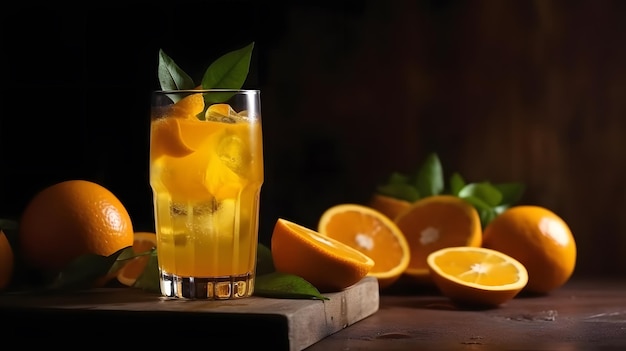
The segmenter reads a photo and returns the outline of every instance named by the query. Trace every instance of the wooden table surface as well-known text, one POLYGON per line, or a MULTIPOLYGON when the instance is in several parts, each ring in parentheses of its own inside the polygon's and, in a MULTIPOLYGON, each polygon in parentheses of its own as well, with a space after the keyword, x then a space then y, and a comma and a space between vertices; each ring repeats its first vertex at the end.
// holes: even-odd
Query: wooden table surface
MULTIPOLYGON (((455 308, 447 299, 431 289, 416 289, 399 292, 381 292, 378 301, 378 310, 368 316, 342 328, 314 343, 306 346, 305 351, 364 350, 584 350, 626 350, 626 278, 616 279, 572 279, 564 286, 545 296, 519 296, 497 308, 482 310, 466 310, 455 308)), ((195 347, 207 343, 206 349, 216 349, 211 343, 222 345, 219 349, 237 350, 244 349, 289 350, 278 336, 273 336, 283 323, 277 318, 238 318, 232 313, 210 318, 196 305, 204 303, 174 304, 185 307, 179 313, 148 307, 160 303, 158 298, 133 291, 117 289, 120 293, 104 294, 98 298, 63 296, 60 302, 78 305, 73 309, 55 309, 45 300, 0 299, 0 340, 19 339, 21 346, 59 346, 71 349, 85 348, 84 344, 112 349, 123 348, 159 349, 187 345, 195 347), (220 342, 214 338, 220 334, 220 342)), ((273 301, 278 311, 281 303, 286 307, 294 301, 273 301)), ((336 316, 325 314, 330 324, 337 323, 336 316)), ((312 332, 305 326, 297 332, 312 332)))
POLYGON ((562 287, 544 296, 519 296, 498 308, 486 310, 458 310, 436 292, 414 291, 410 294, 381 294, 379 312, 314 344, 306 351, 355 350, 546 350, 626 350, 626 277, 619 279, 572 279, 562 287))

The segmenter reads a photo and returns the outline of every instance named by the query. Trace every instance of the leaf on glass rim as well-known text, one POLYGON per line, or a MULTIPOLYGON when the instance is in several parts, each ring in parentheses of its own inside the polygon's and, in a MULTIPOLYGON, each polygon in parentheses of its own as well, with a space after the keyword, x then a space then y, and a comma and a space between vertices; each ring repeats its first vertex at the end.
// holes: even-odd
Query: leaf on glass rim
POLYGON ((324 296, 311 284, 302 278, 298 276, 290 274, 278 272, 274 272, 256 277, 254 295, 256 296, 273 298, 294 299, 307 299, 328 300, 330 299, 324 296))
POLYGON ((160 84, 162 90, 179 90, 194 89, 195 85, 192 78, 185 72, 160 48, 159 53, 158 76, 160 84))
POLYGON ((202 79, 202 89, 215 89, 219 88, 228 89, 240 89, 243 85, 247 77, 251 60, 252 51, 254 47, 254 41, 246 46, 238 50, 233 51, 223 55, 213 62, 206 70, 202 79))

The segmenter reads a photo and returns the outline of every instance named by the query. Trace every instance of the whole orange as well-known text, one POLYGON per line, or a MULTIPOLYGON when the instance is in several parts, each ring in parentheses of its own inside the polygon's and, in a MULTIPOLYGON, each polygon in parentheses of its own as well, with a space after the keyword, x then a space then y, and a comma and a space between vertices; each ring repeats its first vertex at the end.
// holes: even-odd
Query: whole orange
POLYGON ((129 214, 121 202, 111 191, 96 183, 84 180, 69 180, 51 185, 38 193, 30 200, 21 216, 18 235, 21 253, 25 262, 34 268, 50 271, 60 271, 75 259, 84 254, 93 254, 108 256, 123 248, 133 245, 133 228, 129 214))
POLYGON ((531 292, 545 294, 561 286, 569 280, 575 268, 577 251, 575 240, 569 227, 564 220, 552 211, 544 207, 528 205, 510 207, 488 224, 483 233, 483 247, 490 248, 504 253, 516 259, 524 265, 528 272, 528 282, 524 290, 531 292))

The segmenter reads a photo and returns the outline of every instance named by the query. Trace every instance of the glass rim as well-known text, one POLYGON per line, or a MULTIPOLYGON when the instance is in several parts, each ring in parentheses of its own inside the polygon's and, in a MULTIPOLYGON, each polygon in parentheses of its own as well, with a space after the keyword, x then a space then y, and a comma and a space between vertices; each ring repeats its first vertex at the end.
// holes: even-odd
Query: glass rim
POLYGON ((239 93, 243 93, 247 94, 252 93, 260 93, 260 89, 235 89, 217 88, 212 89, 191 89, 169 90, 154 90, 153 93, 162 94, 180 94, 201 93, 220 92, 239 93))

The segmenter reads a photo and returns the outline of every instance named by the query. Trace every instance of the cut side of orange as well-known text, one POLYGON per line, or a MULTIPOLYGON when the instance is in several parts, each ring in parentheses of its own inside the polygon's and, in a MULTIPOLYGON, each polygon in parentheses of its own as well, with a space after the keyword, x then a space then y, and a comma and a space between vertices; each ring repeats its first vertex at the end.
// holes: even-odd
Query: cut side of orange
POLYGON ((427 263, 434 282, 442 293, 456 303, 465 305, 488 306, 497 306, 513 298, 524 288, 528 281, 528 273, 524 265, 512 257, 498 251, 479 247, 449 247, 432 252, 427 258, 427 263))
POLYGON ((296 275, 304 279, 314 286, 321 292, 334 292, 342 290, 358 282, 366 276, 374 265, 374 260, 359 251, 332 238, 324 236, 313 230, 279 217, 274 227, 271 239, 271 252, 276 271, 296 275))
POLYGON ((409 245, 411 258, 405 274, 417 282, 428 284, 432 283, 426 260, 429 254, 437 250, 448 247, 461 246, 479 247, 482 243, 482 229, 480 220, 477 210, 470 204, 461 198, 450 195, 437 195, 424 198, 415 202, 407 209, 396 217, 395 222, 406 238, 409 245))
MULTIPOLYGON (((129 286, 133 286, 142 273, 143 273, 150 258, 151 257, 147 255, 135 257, 127 262, 117 273, 117 280, 124 285, 129 286)), ((139 254, 144 253, 156 248, 157 242, 155 233, 147 232, 135 232, 134 235, 133 250, 135 254, 139 254)))
POLYGON ((395 223, 384 214, 372 208, 357 204, 340 204, 328 208, 322 215, 318 223, 318 233, 341 242, 359 251, 373 259, 374 265, 368 274, 378 279, 380 289, 384 289, 394 283, 402 274, 408 266, 410 259, 410 253, 409 246, 403 234, 395 223))

